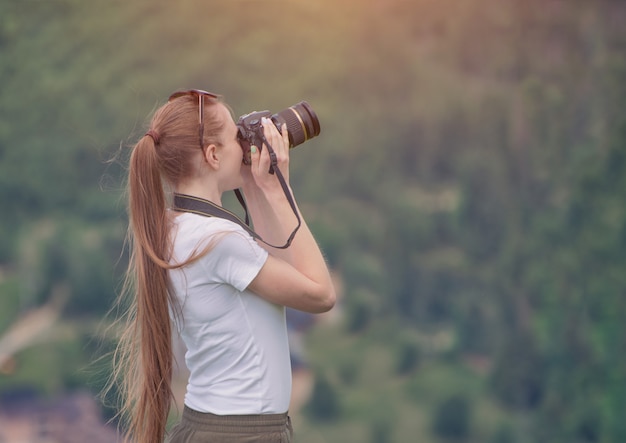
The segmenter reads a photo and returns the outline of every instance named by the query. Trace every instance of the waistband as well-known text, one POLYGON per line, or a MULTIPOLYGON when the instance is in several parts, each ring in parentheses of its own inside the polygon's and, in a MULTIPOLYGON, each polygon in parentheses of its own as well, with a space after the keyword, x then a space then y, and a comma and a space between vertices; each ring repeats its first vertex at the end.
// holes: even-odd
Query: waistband
POLYGON ((202 431, 220 432, 224 433, 243 432, 255 433, 262 432, 283 432, 289 421, 288 413, 276 414, 246 415, 217 415, 209 413, 198 412, 185 405, 181 419, 181 423, 185 423, 197 430, 202 431))

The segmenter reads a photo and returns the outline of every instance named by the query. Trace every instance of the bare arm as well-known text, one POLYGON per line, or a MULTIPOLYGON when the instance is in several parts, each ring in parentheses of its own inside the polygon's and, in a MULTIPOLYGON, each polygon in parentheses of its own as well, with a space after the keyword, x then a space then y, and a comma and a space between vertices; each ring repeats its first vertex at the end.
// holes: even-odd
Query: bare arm
MULTIPOLYGON (((266 263, 250 285, 249 289, 270 301, 308 312, 325 312, 333 307, 336 297, 329 271, 322 253, 305 221, 303 221, 289 248, 282 250, 264 246, 270 254, 266 263)), ((296 226, 297 221, 276 176, 268 173, 270 163, 268 149, 252 152, 252 164, 248 175, 244 175, 245 183, 243 188, 255 229, 265 240, 273 244, 283 244, 296 226)), ((288 137, 284 127, 282 137, 271 121, 264 124, 265 135, 277 154, 279 167, 288 184, 289 174, 288 168, 289 158, 288 137)))

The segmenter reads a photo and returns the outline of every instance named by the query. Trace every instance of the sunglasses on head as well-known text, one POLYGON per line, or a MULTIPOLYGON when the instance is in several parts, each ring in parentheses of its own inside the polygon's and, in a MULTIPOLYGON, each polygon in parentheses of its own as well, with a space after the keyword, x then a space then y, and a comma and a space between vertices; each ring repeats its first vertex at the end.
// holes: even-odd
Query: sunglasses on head
POLYGON ((168 102, 187 95, 194 96, 198 96, 198 105, 199 113, 198 111, 199 121, 199 136, 200 148, 203 149, 204 123, 203 124, 204 104, 204 97, 208 97, 214 99, 220 98, 220 96, 216 94, 206 91, 198 89, 192 89, 188 90, 184 90, 175 92, 169 96, 168 102))

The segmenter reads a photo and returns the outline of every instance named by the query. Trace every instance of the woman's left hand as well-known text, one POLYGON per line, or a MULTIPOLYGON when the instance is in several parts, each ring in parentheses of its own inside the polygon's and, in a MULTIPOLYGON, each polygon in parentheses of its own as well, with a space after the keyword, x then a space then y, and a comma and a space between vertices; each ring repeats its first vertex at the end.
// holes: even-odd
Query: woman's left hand
MULTIPOLYGON (((251 160, 250 171, 251 177, 257 187, 264 191, 269 191, 280 188, 280 184, 275 174, 270 174, 271 158, 269 150, 265 142, 261 150, 256 147, 252 147, 251 152, 251 160)), ((276 157, 276 165, 280 170, 287 183, 289 183, 289 142, 286 125, 281 128, 282 134, 278 130, 274 124, 270 119, 265 118, 262 120, 265 139, 271 146, 276 157)))

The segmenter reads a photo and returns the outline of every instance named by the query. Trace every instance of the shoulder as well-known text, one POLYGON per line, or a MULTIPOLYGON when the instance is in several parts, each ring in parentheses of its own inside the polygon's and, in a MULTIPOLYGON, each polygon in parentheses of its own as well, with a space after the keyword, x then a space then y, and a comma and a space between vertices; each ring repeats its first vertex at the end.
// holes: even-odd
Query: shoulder
POLYGON ((177 239, 181 237, 200 239, 212 236, 216 234, 235 232, 241 231, 245 232, 240 226, 227 220, 222 219, 215 217, 210 217, 189 213, 183 213, 173 218, 173 234, 177 239))
POLYGON ((213 249, 218 251, 227 252, 242 251, 256 255, 265 256, 264 249, 259 246, 249 233, 236 223, 217 217, 207 217, 200 215, 189 213, 183 213, 174 218, 173 239, 175 244, 187 243, 196 246, 209 242, 213 243, 213 249))

